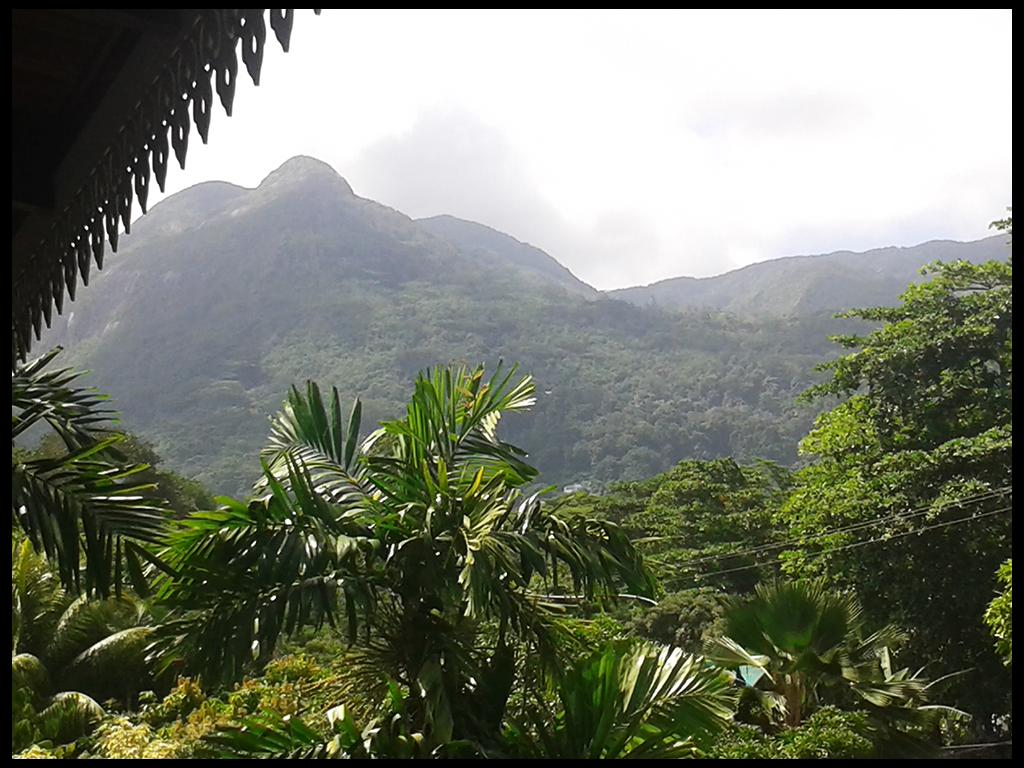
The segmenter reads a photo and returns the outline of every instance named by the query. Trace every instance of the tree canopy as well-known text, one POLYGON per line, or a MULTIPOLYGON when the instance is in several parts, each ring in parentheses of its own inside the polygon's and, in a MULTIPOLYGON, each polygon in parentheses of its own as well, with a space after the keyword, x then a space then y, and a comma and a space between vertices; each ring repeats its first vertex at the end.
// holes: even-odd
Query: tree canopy
POLYGON ((908 288, 899 307, 856 311, 849 314, 881 324, 870 334, 835 339, 853 352, 823 366, 832 378, 811 390, 808 396, 847 398, 819 418, 800 448, 814 462, 798 473, 797 482, 780 515, 793 537, 816 540, 787 554, 790 572, 825 574, 834 582, 857 590, 871 616, 899 623, 910 631, 909 647, 917 657, 940 660, 947 670, 972 669, 955 690, 958 702, 979 714, 990 712, 993 698, 1006 692, 995 677, 1001 673, 989 643, 964 616, 982 614, 991 597, 991 574, 1012 550, 1012 265, 1009 261, 972 265, 963 262, 933 265, 931 281, 908 288))

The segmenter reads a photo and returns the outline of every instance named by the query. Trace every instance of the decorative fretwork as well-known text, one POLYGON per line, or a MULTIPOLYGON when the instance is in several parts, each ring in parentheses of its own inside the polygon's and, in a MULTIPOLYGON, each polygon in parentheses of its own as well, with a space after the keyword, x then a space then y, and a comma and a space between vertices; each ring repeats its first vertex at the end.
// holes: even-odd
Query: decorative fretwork
MULTIPOLYGON (((214 89, 227 115, 231 115, 238 68, 237 49, 241 43, 241 59, 254 84, 258 86, 267 32, 266 9, 218 9, 201 11, 157 77, 110 142, 70 204, 59 211, 49 232, 12 280, 12 328, 14 360, 24 360, 30 350, 33 333, 39 340, 43 323, 50 327, 54 307, 62 313, 65 293, 74 301, 78 278, 87 286, 92 260, 102 270, 106 239, 116 253, 120 226, 129 233, 134 199, 145 214, 151 174, 163 192, 171 150, 183 170, 192 122, 204 144, 208 137, 214 89)), ((269 24, 283 50, 288 51, 294 13, 292 9, 270 9, 269 24)))

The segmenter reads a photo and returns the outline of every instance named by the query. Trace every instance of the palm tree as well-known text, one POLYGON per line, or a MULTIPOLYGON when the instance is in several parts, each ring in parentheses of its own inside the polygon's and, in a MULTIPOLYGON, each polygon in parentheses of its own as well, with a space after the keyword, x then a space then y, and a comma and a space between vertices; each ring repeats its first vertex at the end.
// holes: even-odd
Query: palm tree
POLYGON ((159 584, 159 598, 179 608, 176 617, 162 628, 158 647, 165 663, 194 666, 208 683, 237 678, 248 665, 268 660, 279 637, 307 624, 346 624, 351 641, 361 632, 361 650, 383 676, 397 681, 410 694, 404 710, 410 729, 439 744, 462 738, 496 739, 515 674, 516 658, 531 652, 555 665, 567 643, 558 620, 567 590, 577 599, 594 600, 624 593, 651 596, 655 583, 625 533, 608 521, 560 514, 537 494, 525 495, 522 488, 537 475, 522 451, 496 436, 501 416, 527 410, 535 400, 531 379, 514 380, 514 370, 485 379, 483 369, 440 368, 419 376, 405 418, 389 422, 359 442, 360 406, 357 400, 348 419, 343 419, 337 389, 326 405, 318 387, 310 382, 304 395, 294 388, 274 423, 256 499, 247 504, 226 500, 218 511, 195 514, 180 525, 162 556, 166 571, 159 584))
POLYGON ((941 711, 961 714, 949 708, 926 704, 938 684, 949 677, 929 683, 922 671, 893 670, 890 649, 902 642, 902 633, 892 624, 870 634, 866 632, 862 608, 854 596, 829 592, 823 580, 759 584, 753 597, 729 599, 725 616, 727 635, 712 644, 708 655, 723 665, 737 670, 739 680, 746 682, 745 693, 760 700, 775 717, 788 727, 796 727, 823 702, 867 710, 878 727, 896 736, 890 725, 899 722, 922 726, 929 716, 941 711))
POLYGON ((43 371, 61 350, 60 346, 16 370, 12 373, 12 442, 45 425, 61 439, 67 452, 57 457, 38 457, 21 450, 13 450, 12 483, 12 524, 57 567, 64 588, 107 596, 112 591, 119 594, 126 575, 141 587, 142 564, 146 554, 141 545, 160 543, 165 523, 165 503, 149 494, 154 485, 138 482, 137 475, 149 467, 123 463, 115 448, 123 436, 111 435, 101 427, 112 414, 102 406, 106 396, 73 384, 81 374, 70 369, 43 371))
POLYGON ((677 648, 644 642, 622 641, 610 643, 555 676, 555 708, 545 702, 530 708, 524 724, 510 734, 516 752, 524 757, 586 759, 695 757, 699 748, 731 721, 733 699, 730 675, 677 648))
POLYGON ((15 541, 12 550, 12 676, 14 748, 43 739, 60 742, 73 740, 89 729, 105 714, 97 701, 120 697, 123 706, 130 707, 137 693, 151 684, 145 652, 150 636, 149 615, 143 603, 127 595, 96 601, 66 593, 44 559, 34 553, 29 541, 15 541))
POLYGON ((554 700, 548 698, 527 709, 522 725, 507 728, 501 739, 486 750, 478 743, 464 740, 436 743, 425 734, 411 730, 402 716, 407 701, 394 686, 390 687, 386 712, 361 729, 343 705, 327 713, 333 732, 325 737, 298 719, 267 711, 245 719, 240 726, 221 732, 210 739, 219 755, 238 758, 292 758, 509 757, 590 759, 691 757, 732 719, 731 676, 678 649, 643 642, 618 641, 588 655, 554 675, 554 700))

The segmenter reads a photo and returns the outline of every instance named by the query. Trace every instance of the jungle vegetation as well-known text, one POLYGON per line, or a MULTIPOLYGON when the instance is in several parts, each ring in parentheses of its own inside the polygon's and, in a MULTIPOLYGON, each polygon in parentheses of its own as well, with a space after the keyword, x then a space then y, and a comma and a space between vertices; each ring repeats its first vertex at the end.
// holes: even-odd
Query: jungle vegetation
POLYGON ((79 385, 76 370, 55 368, 56 349, 12 374, 13 438, 48 431, 36 449, 14 448, 12 464, 12 754, 22 757, 698 757, 886 757, 931 754, 952 743, 1005 741, 1012 728, 1012 262, 934 264, 929 280, 910 286, 897 307, 849 312, 868 331, 835 339, 847 352, 825 362, 807 396, 823 410, 798 447, 804 460, 797 468, 743 458, 690 459, 647 479, 611 484, 602 494, 564 493, 543 485, 526 449, 505 439, 506 417, 526 419, 543 392, 518 368, 435 364, 416 375, 402 415, 367 426, 360 399, 346 402, 337 388, 311 381, 292 387, 272 426, 248 495, 211 499, 199 483, 157 468, 159 457, 143 440, 114 430, 102 395, 79 385))

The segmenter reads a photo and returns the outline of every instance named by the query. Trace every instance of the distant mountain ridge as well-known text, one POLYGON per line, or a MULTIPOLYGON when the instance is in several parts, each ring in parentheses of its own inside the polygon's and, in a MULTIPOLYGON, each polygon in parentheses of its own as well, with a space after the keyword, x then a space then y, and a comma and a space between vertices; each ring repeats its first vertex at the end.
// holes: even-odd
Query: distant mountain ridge
MULTIPOLYGON (((636 479, 665 470, 681 459, 729 457, 791 462, 815 412, 793 402, 815 380, 814 365, 838 351, 826 338, 851 327, 818 310, 827 288, 848 299, 839 308, 894 298, 905 286, 879 256, 854 269, 841 255, 773 261, 695 283, 735 297, 700 305, 725 310, 711 313, 650 296, 597 292, 542 250, 480 224, 445 216, 418 220, 358 195, 329 165, 309 157, 290 159, 252 190, 217 181, 199 184, 162 201, 132 227, 121 248, 45 336, 39 349, 64 344, 63 363, 93 370, 90 382, 110 394, 126 428, 152 440, 171 466, 206 483, 215 492, 242 494, 259 473, 258 452, 268 433, 268 420, 293 384, 310 379, 337 386, 344 398, 362 397, 366 425, 400 414, 417 371, 440 363, 517 362, 537 380, 538 402, 533 414, 502 420, 505 436, 529 451, 545 482, 560 484, 636 479), (787 305, 799 311, 749 319, 742 307, 787 305)), ((914 252, 915 267, 955 251, 973 259, 999 252, 990 240, 914 252)))
POLYGON ((670 310, 712 310, 752 316, 769 315, 787 317, 842 311, 849 308, 893 304, 909 284, 923 279, 919 269, 931 262, 964 259, 975 262, 1006 258, 1010 251, 1004 235, 997 235, 971 242, 936 240, 908 247, 891 246, 862 252, 843 250, 826 254, 786 256, 759 262, 712 277, 698 278, 683 276, 661 280, 649 285, 600 291, 587 284, 545 251, 483 224, 447 215, 411 219, 381 204, 356 196, 348 182, 324 161, 300 155, 284 163, 252 191, 226 182, 203 182, 159 202, 160 215, 141 218, 134 226, 150 237, 155 232, 174 235, 205 224, 220 214, 237 217, 241 211, 231 205, 245 199, 249 208, 301 186, 307 196, 314 187, 321 195, 327 191, 367 210, 377 209, 401 216, 420 235, 432 236, 452 250, 441 248, 437 255, 465 263, 501 264, 518 271, 541 286, 556 287, 591 300, 602 295, 643 306, 670 310))
POLYGON ((864 252, 840 251, 822 255, 792 256, 756 263, 718 276, 706 278, 681 277, 664 280, 648 285, 608 291, 607 295, 643 306, 656 306, 667 309, 709 309, 741 314, 795 316, 854 308, 894 304, 900 294, 910 283, 924 280, 919 270, 928 263, 964 259, 975 263, 1008 257, 1009 249, 1003 234, 972 242, 937 240, 909 247, 887 247, 864 252))

